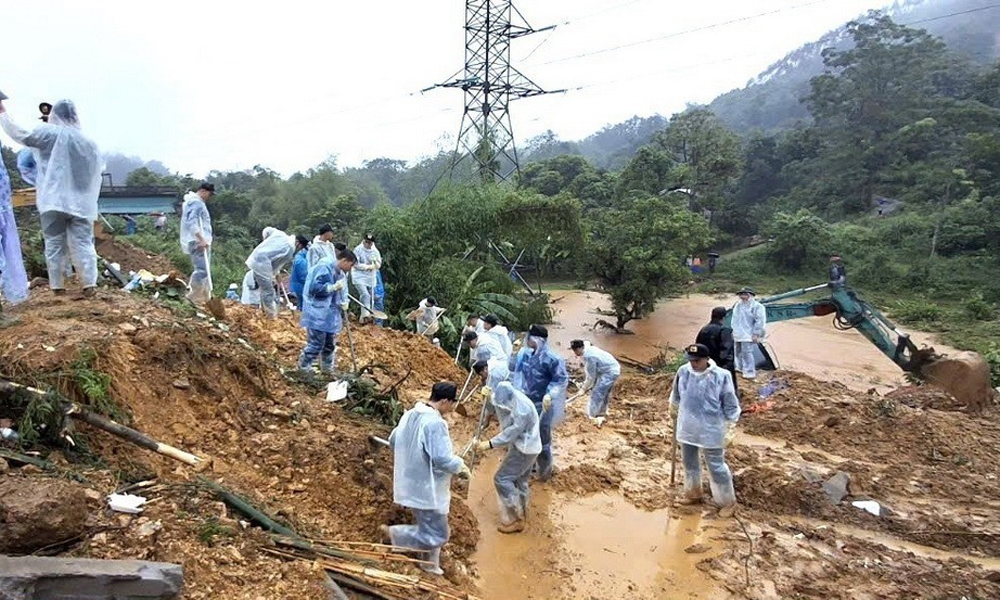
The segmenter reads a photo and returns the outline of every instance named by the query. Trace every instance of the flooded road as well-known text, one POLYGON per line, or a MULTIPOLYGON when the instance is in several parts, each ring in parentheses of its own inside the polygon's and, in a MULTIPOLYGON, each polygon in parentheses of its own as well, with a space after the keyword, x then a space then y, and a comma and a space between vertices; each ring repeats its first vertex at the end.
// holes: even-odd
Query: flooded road
MULTIPOLYGON (((594 292, 570 291, 554 293, 552 301, 556 323, 550 327, 550 338, 567 355, 571 339, 589 339, 596 345, 616 355, 646 361, 654 357, 666 346, 677 349, 693 342, 698 332, 708 321, 712 308, 718 306, 731 307, 735 300, 733 296, 694 295, 661 301, 651 315, 641 320, 630 322, 626 327, 635 334, 623 335, 594 325, 600 319, 614 322, 614 317, 599 314, 597 310, 611 310, 610 300, 606 295, 594 292)), ((768 341, 782 368, 803 372, 822 380, 837 381, 849 387, 863 391, 872 388, 884 391, 906 384, 902 370, 857 331, 837 331, 832 324, 832 316, 827 316, 768 324, 768 341)), ((919 345, 933 345, 941 352, 953 353, 958 351, 936 342, 930 335, 913 332, 912 339, 919 345)))

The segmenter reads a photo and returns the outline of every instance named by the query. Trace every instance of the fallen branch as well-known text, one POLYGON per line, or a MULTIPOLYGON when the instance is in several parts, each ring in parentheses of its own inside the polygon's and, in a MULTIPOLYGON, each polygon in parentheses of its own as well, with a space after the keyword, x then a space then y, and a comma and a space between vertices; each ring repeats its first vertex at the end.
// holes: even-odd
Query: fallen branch
POLYGON ((937 535, 960 536, 985 537, 1000 537, 1000 533, 979 532, 957 531, 933 531, 926 530, 922 531, 914 531, 909 533, 913 535, 937 535))
POLYGON ((250 502, 225 488, 219 484, 199 475, 198 480, 200 484, 210 489, 227 504, 239 511, 265 529, 278 534, 295 538, 299 536, 291 529, 278 523, 273 519, 253 506, 250 502))
POLYGON ((22 464, 32 465, 47 471, 59 471, 60 469, 54 464, 42 459, 18 453, 0 448, 0 458, 22 464))
POLYGON ((328 571, 327 574, 332 580, 342 585, 381 600, 407 600, 404 598, 393 595, 389 595, 362 582, 352 578, 333 572, 328 571))
POLYGON ((744 534, 746 537, 749 545, 749 549, 747 554, 744 558, 745 582, 746 589, 749 589, 750 583, 749 563, 753 555, 754 550, 754 546, 752 538, 749 533, 744 522, 734 512, 733 516, 742 529, 744 534))

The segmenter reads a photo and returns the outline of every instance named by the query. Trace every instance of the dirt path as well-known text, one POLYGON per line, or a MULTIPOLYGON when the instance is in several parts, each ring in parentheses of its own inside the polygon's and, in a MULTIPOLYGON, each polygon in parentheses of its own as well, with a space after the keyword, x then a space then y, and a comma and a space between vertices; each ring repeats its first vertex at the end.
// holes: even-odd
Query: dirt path
MULTIPOLYGON (((596 311, 610 309, 610 302, 605 295, 594 292, 571 291, 554 293, 553 304, 558 325, 552 327, 551 338, 566 350, 570 340, 578 338, 589 339, 596 345, 617 355, 646 361, 657 355, 663 346, 681 348, 693 341, 701 327, 708 322, 711 309, 716 306, 730 306, 735 300, 730 296, 693 295, 663 301, 649 317, 627 324, 634 335, 619 335, 602 328, 593 329, 597 319, 614 320, 596 311)), ((808 374, 822 380, 840 382, 852 388, 864 391, 873 387, 881 391, 887 391, 906 384, 901 370, 863 336, 855 331, 842 332, 833 328, 829 316, 777 323, 768 326, 768 340, 778 359, 782 368, 808 374)), ((954 349, 938 343, 930 334, 910 332, 917 345, 933 345, 939 352, 958 353, 954 349)))

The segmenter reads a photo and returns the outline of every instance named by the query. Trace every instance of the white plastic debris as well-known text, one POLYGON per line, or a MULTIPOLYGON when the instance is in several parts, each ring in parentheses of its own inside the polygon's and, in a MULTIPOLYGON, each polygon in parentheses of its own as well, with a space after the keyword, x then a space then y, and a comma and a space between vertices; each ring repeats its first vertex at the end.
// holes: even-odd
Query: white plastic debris
POLYGON ((878 502, 870 500, 860 500, 852 502, 853 506, 861 509, 875 516, 880 516, 881 512, 881 507, 878 502))
POLYGON ((329 383, 327 387, 327 401, 336 402, 346 399, 348 390, 348 381, 344 380, 337 380, 329 383))
POLYGON ((129 494, 116 494, 114 493, 108 496, 108 503, 110 508, 115 511, 130 514, 137 514, 142 512, 141 506, 147 502, 147 498, 129 494))

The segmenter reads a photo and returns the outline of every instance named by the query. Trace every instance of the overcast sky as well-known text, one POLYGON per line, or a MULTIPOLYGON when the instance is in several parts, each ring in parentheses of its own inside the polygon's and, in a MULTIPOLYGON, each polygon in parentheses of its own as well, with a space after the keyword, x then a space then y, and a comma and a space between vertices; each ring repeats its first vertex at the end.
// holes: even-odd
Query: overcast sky
MULTIPOLYGON (((200 175, 211 169, 245 169, 261 163, 287 175, 314 166, 332 154, 343 167, 383 156, 412 160, 453 146, 461 115, 462 91, 450 89, 419 91, 450 76, 464 64, 464 2, 459 0, 305 1, 223 1, 50 0, 42 5, 30 2, 5 3, 0 14, 3 24, 0 89, 12 98, 4 104, 19 122, 30 125, 40 101, 70 98, 77 102, 85 129, 104 150, 160 160, 173 170, 200 175)), ((512 59, 518 68, 545 89, 569 89, 567 93, 515 102, 512 106, 515 135, 520 142, 551 128, 561 139, 575 140, 634 115, 668 115, 737 87, 798 46, 889 0, 522 0, 516 5, 535 29, 556 23, 557 29, 514 40, 512 59)))

